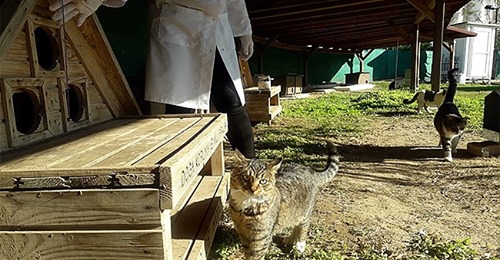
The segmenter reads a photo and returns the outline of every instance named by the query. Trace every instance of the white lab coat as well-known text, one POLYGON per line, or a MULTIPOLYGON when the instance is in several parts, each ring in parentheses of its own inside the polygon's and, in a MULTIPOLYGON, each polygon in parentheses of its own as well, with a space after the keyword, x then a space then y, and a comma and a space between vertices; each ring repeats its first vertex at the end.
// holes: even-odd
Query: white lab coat
POLYGON ((151 24, 149 49, 146 64, 146 75, 145 100, 196 109, 209 109, 209 102, 214 61, 216 48, 218 49, 236 88, 242 104, 245 102, 234 38, 252 33, 249 19, 244 0, 157 0, 151 24))

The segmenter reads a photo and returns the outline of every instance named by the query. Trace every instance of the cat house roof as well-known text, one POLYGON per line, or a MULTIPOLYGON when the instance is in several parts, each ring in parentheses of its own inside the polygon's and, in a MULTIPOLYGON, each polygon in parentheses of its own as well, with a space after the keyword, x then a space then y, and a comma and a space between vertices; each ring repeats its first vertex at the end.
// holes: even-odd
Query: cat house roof
POLYGON ((53 13, 48 8, 48 0, 4 0, 0 12, 0 78, 45 78, 49 76, 64 79, 69 77, 88 76, 97 89, 107 107, 115 118, 124 115, 136 115, 141 113, 138 105, 129 87, 107 40, 100 24, 95 15, 88 18, 82 27, 77 27, 74 19, 63 25, 52 21, 51 17, 53 13), (74 61, 82 65, 86 71, 82 72, 73 71, 69 55, 74 55, 74 61), (43 61, 54 63, 54 68, 44 69, 39 67, 43 61), (45 42, 53 43, 53 46, 40 44, 36 39, 39 35, 45 42), (45 31, 45 36, 40 36, 45 31), (48 57, 51 53, 54 57, 48 57))

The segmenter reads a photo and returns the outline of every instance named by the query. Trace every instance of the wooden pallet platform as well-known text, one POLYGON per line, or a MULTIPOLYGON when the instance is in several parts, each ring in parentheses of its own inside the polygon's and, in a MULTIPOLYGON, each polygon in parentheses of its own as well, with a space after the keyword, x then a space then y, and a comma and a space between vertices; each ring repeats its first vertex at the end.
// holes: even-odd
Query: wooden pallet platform
POLYGON ((141 117, 113 120, 30 146, 0 154, 0 259, 184 259, 203 258, 210 246, 227 192, 228 177, 224 175, 222 140, 227 130, 226 116, 222 114, 141 117))
POLYGON ((271 121, 281 112, 282 108, 280 102, 279 95, 281 90, 281 86, 272 86, 271 89, 265 90, 258 89, 257 87, 247 88, 245 90, 246 108, 249 115, 251 121, 255 123, 264 122, 271 126, 271 121))

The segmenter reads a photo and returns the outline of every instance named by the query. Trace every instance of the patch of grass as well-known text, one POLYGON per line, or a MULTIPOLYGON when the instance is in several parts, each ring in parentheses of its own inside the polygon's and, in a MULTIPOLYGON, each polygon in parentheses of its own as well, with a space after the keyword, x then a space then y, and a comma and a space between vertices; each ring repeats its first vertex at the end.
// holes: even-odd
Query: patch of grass
POLYGON ((230 259, 230 255, 231 256, 240 248, 240 244, 239 239, 237 235, 234 230, 225 226, 219 226, 215 235, 213 242, 211 251, 208 258, 211 259, 216 259, 225 260, 230 259))
POLYGON ((437 234, 428 234, 424 232, 418 232, 409 243, 408 249, 411 253, 408 259, 415 260, 444 260, 448 259, 457 260, 492 259, 498 260, 498 257, 479 256, 475 249, 471 247, 470 239, 463 239, 447 241, 443 239, 437 234))

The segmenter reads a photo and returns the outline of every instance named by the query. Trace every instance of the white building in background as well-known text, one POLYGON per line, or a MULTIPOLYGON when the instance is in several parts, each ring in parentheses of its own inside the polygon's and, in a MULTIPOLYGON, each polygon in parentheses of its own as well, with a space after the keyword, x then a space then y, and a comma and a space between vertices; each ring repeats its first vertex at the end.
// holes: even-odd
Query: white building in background
MULTIPOLYGON (((450 24, 463 29, 477 33, 477 37, 460 38, 455 40, 455 66, 460 69, 460 83, 464 83, 470 81, 480 80, 489 82, 492 77, 492 73, 494 65, 494 54, 496 31, 499 26, 494 22, 498 22, 495 17, 498 13, 500 5, 496 0, 472 0, 456 13, 452 18, 450 24), (489 5, 490 9, 485 8, 489 5)), ((449 51, 443 50, 443 58, 444 68, 449 62, 449 51)), ((442 71, 446 74, 446 68, 442 71)))

